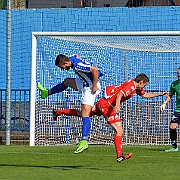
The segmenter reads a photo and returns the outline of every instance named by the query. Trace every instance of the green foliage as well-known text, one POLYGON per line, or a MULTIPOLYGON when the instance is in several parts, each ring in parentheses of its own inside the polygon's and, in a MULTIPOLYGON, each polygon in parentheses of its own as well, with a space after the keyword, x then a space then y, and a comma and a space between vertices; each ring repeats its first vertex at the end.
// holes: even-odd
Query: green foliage
POLYGON ((7 0, 0 0, 0 10, 6 9, 7 7, 7 0))
POLYGON ((162 150, 169 147, 165 146, 123 146, 124 153, 132 152, 134 156, 130 159, 117 164, 116 160, 115 149, 113 145, 90 145, 89 149, 80 154, 72 154, 77 147, 70 145, 66 146, 39 146, 35 147, 23 146, 0 146, 0 172, 1 176, 0 179, 37 180, 55 179, 68 180, 97 180, 101 179, 106 180, 155 180, 177 180, 180 176, 179 167, 180 169, 180 152, 166 153, 162 150))

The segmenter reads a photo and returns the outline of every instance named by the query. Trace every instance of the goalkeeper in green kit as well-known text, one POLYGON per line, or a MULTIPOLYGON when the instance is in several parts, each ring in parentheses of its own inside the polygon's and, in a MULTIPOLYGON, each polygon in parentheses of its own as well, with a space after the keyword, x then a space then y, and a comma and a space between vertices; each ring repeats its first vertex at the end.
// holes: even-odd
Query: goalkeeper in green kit
POLYGON ((168 96, 167 96, 165 101, 161 106, 161 111, 165 110, 165 107, 166 105, 170 100, 173 96, 174 95, 176 95, 176 105, 175 109, 174 114, 170 122, 169 131, 170 129, 170 136, 172 147, 164 152, 178 152, 177 141, 177 128, 179 123, 180 125, 180 66, 177 70, 177 77, 178 79, 171 84, 170 88, 170 92, 168 96))

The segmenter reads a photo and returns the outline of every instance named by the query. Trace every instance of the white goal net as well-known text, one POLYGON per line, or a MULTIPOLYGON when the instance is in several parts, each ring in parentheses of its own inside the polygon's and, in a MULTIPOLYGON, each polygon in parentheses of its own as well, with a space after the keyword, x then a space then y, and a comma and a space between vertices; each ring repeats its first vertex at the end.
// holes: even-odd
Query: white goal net
MULTIPOLYGON (((41 99, 40 95, 37 89, 37 82, 41 82, 48 90, 68 77, 76 77, 72 70, 66 71, 60 70, 55 64, 55 59, 58 54, 62 54, 69 56, 78 53, 81 58, 86 60, 96 66, 102 71, 104 75, 100 80, 102 91, 97 100, 105 95, 103 90, 106 85, 120 84, 127 80, 135 77, 139 73, 144 73, 149 77, 150 81, 145 89, 149 92, 161 92, 169 89, 170 84, 177 79, 176 73, 177 69, 180 65, 180 31, 171 32, 165 32, 124 32, 108 33, 98 32, 80 33, 76 32, 68 33, 44 33, 42 32, 32 33, 32 61, 31 84, 30 138, 30 145, 49 145, 74 144, 81 139, 81 127, 82 125, 81 118, 64 116, 64 115, 58 117, 57 121, 54 121, 52 115, 52 109, 64 109, 66 108, 81 109, 81 94, 69 88, 65 91, 57 94, 52 95, 45 99, 41 99)), ((150 99, 143 99, 139 96, 135 95, 132 99, 130 99, 121 105, 121 109, 120 116, 123 122, 124 134, 123 139, 123 143, 128 144, 169 144, 169 125, 175 104, 174 98, 162 114, 159 108, 166 97, 158 97, 150 99)), ((114 131, 107 123, 103 117, 92 116, 91 119, 91 130, 89 136, 89 143, 105 144, 109 144, 113 142, 114 131)))

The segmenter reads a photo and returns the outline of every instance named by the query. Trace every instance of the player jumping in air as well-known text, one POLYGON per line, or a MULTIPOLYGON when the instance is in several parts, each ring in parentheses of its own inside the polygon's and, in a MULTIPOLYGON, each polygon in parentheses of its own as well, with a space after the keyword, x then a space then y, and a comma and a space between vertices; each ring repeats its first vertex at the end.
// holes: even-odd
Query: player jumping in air
POLYGON ((170 101, 172 97, 176 94, 176 106, 173 117, 172 118, 170 122, 169 128, 170 132, 170 136, 172 147, 164 152, 178 152, 177 141, 177 129, 179 123, 180 125, 180 66, 177 70, 177 77, 178 79, 171 84, 170 88, 170 92, 163 104, 161 106, 161 111, 165 110, 166 104, 170 101))
MULTIPOLYGON (((147 92, 143 89, 147 84, 149 82, 149 78, 144 74, 138 74, 135 79, 132 79, 123 83, 124 84, 118 85, 106 86, 105 89, 105 97, 103 97, 99 100, 95 104, 92 109, 91 114, 91 115, 95 115, 99 116, 103 115, 106 119, 108 123, 109 124, 113 127, 116 133, 114 138, 114 142, 116 151, 117 158, 117 162, 120 162, 124 160, 129 159, 132 155, 132 153, 127 154, 123 154, 122 151, 122 139, 123 133, 122 122, 117 114, 120 110, 120 103, 121 103, 133 97, 134 94, 137 94, 144 98, 151 98, 159 96, 167 95, 167 92, 157 93, 145 93, 147 92)), ((59 115, 63 114, 71 116, 81 116, 81 112, 75 109, 66 109, 62 110, 58 110, 53 113, 55 120, 59 115)))
POLYGON ((38 84, 38 89, 40 90, 41 96, 43 99, 53 94, 61 92, 65 90, 69 87, 70 87, 78 91, 82 92, 82 111, 81 113, 83 125, 82 123, 82 141, 79 142, 79 145, 77 149, 74 153, 76 154, 81 152, 88 148, 88 142, 87 144, 88 137, 88 133, 89 135, 91 125, 90 118, 90 113, 95 102, 95 100, 96 96, 100 93, 101 87, 99 82, 98 81, 99 78, 103 75, 98 68, 91 65, 90 63, 80 59, 79 55, 75 55, 69 58, 64 55, 60 54, 56 57, 56 60, 55 65, 64 70, 69 70, 71 67, 79 77, 80 78, 67 78, 61 83, 49 90, 46 90, 46 88, 42 86, 40 82, 38 84))

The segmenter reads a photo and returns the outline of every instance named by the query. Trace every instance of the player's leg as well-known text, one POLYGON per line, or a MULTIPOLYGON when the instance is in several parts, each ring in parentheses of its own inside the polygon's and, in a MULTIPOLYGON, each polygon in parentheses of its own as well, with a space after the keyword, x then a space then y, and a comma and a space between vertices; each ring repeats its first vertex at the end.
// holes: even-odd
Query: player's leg
MULTIPOLYGON (((81 152, 86 149, 88 148, 88 144, 86 139, 88 139, 88 136, 90 129, 88 121, 84 120, 83 122, 82 131, 82 141, 80 141, 79 145, 78 143, 78 148, 75 152, 75 153, 79 153, 81 150, 81 152)), ((61 115, 62 114, 70 116, 77 116, 82 117, 82 115, 81 111, 80 111, 76 109, 64 109, 62 110, 56 110, 58 111, 53 110, 53 116, 54 120, 57 120, 57 117, 61 115)), ((96 104, 95 104, 93 109, 90 113, 90 116, 96 115, 101 117, 102 113, 99 109, 94 108, 96 107, 96 104)), ((84 113, 86 112, 82 113, 86 116, 86 114, 89 114, 89 112, 87 113, 88 112, 84 113)), ((92 109, 91 105, 90 108, 92 109)), ((86 106, 85 104, 84 106, 86 106)))
MULTIPOLYGON (((91 116, 102 116, 103 114, 101 110, 100 110, 98 106, 98 102, 96 102, 92 108, 90 115, 91 116)), ((102 98, 99 100, 100 101, 102 98)))
POLYGON ((109 104, 106 98, 101 98, 97 103, 98 110, 99 108, 100 110, 101 111, 103 115, 106 119, 108 123, 109 124, 113 127, 116 133, 114 138, 114 142, 116 151, 117 159, 120 157, 121 157, 122 153, 122 138, 123 132, 122 123, 118 116, 115 112, 113 107, 109 104))
MULTIPOLYGON (((54 108, 52 112, 53 114, 54 120, 56 120, 58 116, 60 116, 62 114, 69 116, 75 116, 82 117, 81 111, 80 111, 77 109, 64 109, 54 110, 54 108)), ((97 103, 95 103, 90 113, 90 116, 95 116, 93 115, 100 116, 102 115, 102 113, 97 107, 97 103)))
POLYGON ((122 138, 123 134, 122 121, 119 119, 117 118, 114 120, 114 124, 112 121, 110 125, 115 129, 116 133, 115 138, 114 136, 114 141, 116 152, 117 158, 117 162, 119 162, 123 161, 132 157, 132 153, 124 154, 122 152, 122 138))
POLYGON ((180 114, 179 112, 175 112, 173 117, 170 123, 169 129, 170 133, 170 138, 172 146, 170 149, 165 150, 165 152, 176 152, 178 151, 177 142, 177 130, 176 130, 178 126, 178 125, 180 122, 180 114))
MULTIPOLYGON (((53 109, 53 112, 52 110, 54 120, 57 120, 57 117, 61 115, 74 116, 82 117, 81 111, 77 109, 64 109, 60 110, 62 109, 57 110, 53 109)), ((103 115, 101 111, 96 107, 96 102, 92 109, 90 113, 90 116, 95 116, 93 115, 99 116, 103 115)))
POLYGON ((170 126, 169 130, 170 132, 170 138, 172 147, 169 149, 165 150, 165 152, 177 152, 178 151, 177 142, 177 129, 176 131, 178 124, 176 123, 171 123, 170 126))
POLYGON ((87 142, 91 126, 90 115, 90 111, 91 113, 92 106, 86 104, 82 104, 82 112, 81 110, 82 116, 82 138, 78 145, 78 147, 76 151, 74 152, 75 154, 80 153, 85 150, 88 149, 88 142, 87 142))
POLYGON ((80 111, 76 109, 64 109, 60 110, 62 109, 56 110, 53 109, 52 114, 53 112, 53 119, 56 120, 57 120, 57 117, 63 114, 64 115, 70 116, 74 116, 83 117, 81 115, 81 111, 80 111))
POLYGON ((98 101, 95 105, 96 106, 92 108, 92 112, 93 112, 95 108, 95 112, 100 115, 103 115, 106 119, 109 125, 110 124, 112 126, 116 133, 114 139, 115 148, 116 150, 117 162, 120 162, 126 159, 129 159, 132 155, 132 153, 127 154, 123 154, 122 151, 122 137, 123 133, 122 122, 119 118, 119 116, 115 113, 114 108, 110 105, 105 97, 104 97, 99 100, 98 101))
POLYGON ((40 82, 38 82, 38 88, 40 92, 41 96, 43 99, 48 97, 50 95, 58 93, 63 91, 67 89, 67 87, 70 87, 76 90, 77 90, 76 82, 75 78, 66 78, 63 82, 58 84, 49 90, 48 90, 44 87, 42 86, 40 82))
MULTIPOLYGON (((79 142, 77 150, 74 152, 75 154, 83 152, 84 150, 88 149, 88 142, 87 144, 88 136, 90 131, 91 125, 90 117, 91 111, 95 101, 95 99, 99 92, 95 93, 96 94, 92 93, 92 88, 88 87, 84 87, 82 90, 82 111, 81 109, 82 117, 82 140, 79 142)), ((98 82, 98 84, 100 90, 100 86, 98 82)), ((78 85, 77 83, 77 87, 79 87, 78 85)))
POLYGON ((116 151, 117 159, 121 157, 122 153, 122 137, 123 133, 122 122, 121 123, 120 118, 118 123, 118 121, 113 123, 110 123, 110 124, 114 129, 116 132, 116 134, 114 138, 114 142, 116 151))

